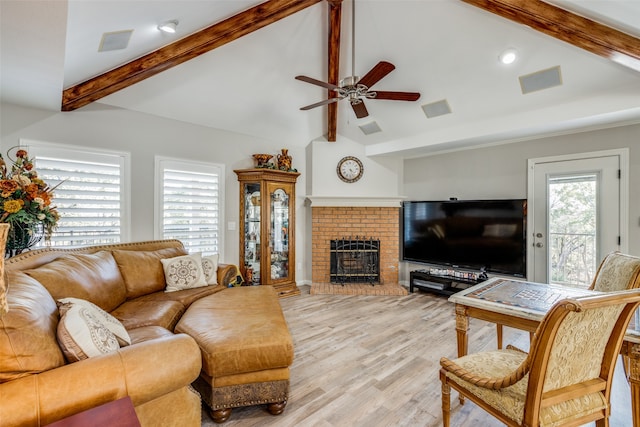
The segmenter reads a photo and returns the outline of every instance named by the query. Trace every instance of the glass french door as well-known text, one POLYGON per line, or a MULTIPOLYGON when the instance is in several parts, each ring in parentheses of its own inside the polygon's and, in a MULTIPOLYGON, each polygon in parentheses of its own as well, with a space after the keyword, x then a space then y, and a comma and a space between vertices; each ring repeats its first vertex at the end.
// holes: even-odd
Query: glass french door
POLYGON ((530 161, 530 173, 529 204, 534 219, 530 222, 529 281, 585 287, 590 285, 601 259, 609 252, 620 249, 620 212, 621 200, 619 172, 621 167, 619 155, 610 155, 568 160, 530 161))

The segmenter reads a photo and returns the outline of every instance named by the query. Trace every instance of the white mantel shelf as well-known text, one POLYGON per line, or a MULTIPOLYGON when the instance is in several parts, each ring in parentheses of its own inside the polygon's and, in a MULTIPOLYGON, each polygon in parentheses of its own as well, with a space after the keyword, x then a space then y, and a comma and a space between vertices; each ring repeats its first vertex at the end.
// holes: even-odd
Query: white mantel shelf
POLYGON ((308 196, 306 199, 309 205, 313 207, 401 207, 401 203, 406 197, 401 196, 387 197, 351 197, 329 196, 308 196))

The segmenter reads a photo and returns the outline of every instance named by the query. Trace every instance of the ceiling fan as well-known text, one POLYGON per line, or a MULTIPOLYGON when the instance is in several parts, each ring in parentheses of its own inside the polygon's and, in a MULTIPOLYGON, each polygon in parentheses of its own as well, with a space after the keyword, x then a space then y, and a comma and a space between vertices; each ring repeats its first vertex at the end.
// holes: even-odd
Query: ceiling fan
POLYGON ((301 110, 309 110, 317 107, 334 103, 346 98, 349 102, 357 118, 363 118, 368 116, 368 112, 363 99, 375 99, 409 101, 415 101, 420 98, 420 93, 414 92, 382 91, 378 91, 370 90, 371 87, 395 69, 394 65, 386 61, 380 61, 366 74, 361 78, 355 75, 355 0, 352 0, 352 75, 344 78, 339 81, 338 85, 321 81, 310 77, 300 75, 295 77, 295 79, 326 88, 335 92, 336 96, 327 99, 301 108, 301 110))

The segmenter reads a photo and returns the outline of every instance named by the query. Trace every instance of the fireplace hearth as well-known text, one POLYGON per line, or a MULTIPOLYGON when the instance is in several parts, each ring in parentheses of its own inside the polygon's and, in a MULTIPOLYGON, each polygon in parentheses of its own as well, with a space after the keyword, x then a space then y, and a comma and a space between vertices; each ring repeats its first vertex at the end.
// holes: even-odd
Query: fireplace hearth
POLYGON ((380 283, 380 240, 371 238, 366 238, 357 236, 353 237, 331 240, 330 243, 330 283, 341 284, 367 283, 374 285, 380 283))

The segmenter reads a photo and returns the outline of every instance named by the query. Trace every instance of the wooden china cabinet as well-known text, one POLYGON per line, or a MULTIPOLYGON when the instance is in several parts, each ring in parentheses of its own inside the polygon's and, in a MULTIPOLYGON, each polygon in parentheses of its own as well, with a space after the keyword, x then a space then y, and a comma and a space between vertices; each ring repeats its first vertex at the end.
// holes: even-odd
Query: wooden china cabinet
POLYGON ((295 183, 300 173, 261 168, 254 169, 235 170, 240 184, 240 269, 247 285, 272 285, 281 297, 299 295, 295 279, 295 183))

